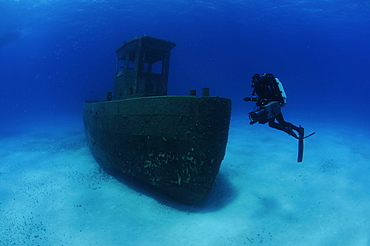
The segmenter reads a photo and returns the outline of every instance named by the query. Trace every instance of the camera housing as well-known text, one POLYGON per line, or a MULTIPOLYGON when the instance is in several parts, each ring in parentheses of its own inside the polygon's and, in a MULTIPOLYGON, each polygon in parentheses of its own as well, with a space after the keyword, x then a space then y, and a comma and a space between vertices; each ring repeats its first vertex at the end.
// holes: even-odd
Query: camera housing
POLYGON ((265 105, 263 105, 258 109, 249 113, 250 124, 254 124, 258 122, 261 124, 264 124, 268 122, 282 112, 280 111, 281 106, 279 102, 277 101, 272 101, 265 105))

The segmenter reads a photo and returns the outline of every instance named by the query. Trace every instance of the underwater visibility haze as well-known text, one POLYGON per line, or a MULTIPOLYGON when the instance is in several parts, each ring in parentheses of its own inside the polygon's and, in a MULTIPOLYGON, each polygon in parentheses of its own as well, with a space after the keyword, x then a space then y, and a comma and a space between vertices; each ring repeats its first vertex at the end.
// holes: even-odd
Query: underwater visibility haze
POLYGON ((2 66, 1 73, 1 111, 8 116, 1 121, 15 120, 19 117, 31 118, 35 115, 79 114, 84 99, 96 99, 104 97, 106 91, 112 91, 116 58, 115 50, 125 41, 145 34, 178 43, 172 54, 169 83, 169 94, 187 94, 188 90, 210 87, 213 95, 229 97, 234 100, 234 109, 239 113, 252 106, 242 102, 242 98, 250 93, 250 80, 254 73, 272 73, 283 82, 288 98, 287 112, 306 115, 319 121, 334 118, 357 122, 362 119, 367 119, 367 91, 369 79, 366 73, 369 66, 369 1, 257 1, 161 1, 1 1, 0 57, 2 66))
POLYGON ((370 245, 369 179, 370 165, 369 143, 370 39, 370 2, 366 0, 301 0, 261 1, 243 0, 110 0, 0 0, 0 7, 0 161, 0 218, 0 245, 250 245, 370 245), (226 155, 210 198, 201 207, 189 208, 155 199, 139 188, 128 187, 102 172, 89 152, 82 127, 82 109, 84 100, 101 100, 113 89, 116 66, 116 50, 124 42, 143 35, 147 35, 177 43, 171 53, 168 87, 168 95, 188 95, 190 89, 210 88, 210 95, 230 98, 232 102, 231 126, 226 155), (286 120, 306 128, 306 134, 316 131, 315 135, 305 140, 305 154, 303 163, 296 163, 297 140, 284 133, 259 124, 249 125, 248 112, 254 111, 254 103, 242 101, 252 92, 251 79, 255 73, 272 73, 283 83, 287 96, 287 104, 282 110, 286 120))

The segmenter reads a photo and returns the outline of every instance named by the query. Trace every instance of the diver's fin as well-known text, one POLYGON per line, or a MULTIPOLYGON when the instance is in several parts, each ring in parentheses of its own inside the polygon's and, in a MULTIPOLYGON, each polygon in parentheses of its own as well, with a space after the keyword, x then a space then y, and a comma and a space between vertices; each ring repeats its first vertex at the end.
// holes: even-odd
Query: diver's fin
POLYGON ((304 143, 303 141, 304 139, 309 137, 315 134, 315 132, 312 133, 306 136, 304 136, 304 128, 300 125, 298 129, 299 136, 298 141, 299 139, 298 148, 298 162, 302 162, 303 158, 304 143))
MULTIPOLYGON (((301 126, 300 125, 298 131, 299 135, 298 141, 299 139, 298 146, 298 160, 296 161, 301 162, 302 162, 303 158, 304 142, 303 143, 304 135, 304 128, 301 126)), ((313 135, 312 133, 311 135, 313 135)))
POLYGON ((315 134, 317 132, 314 132, 304 137, 304 139, 309 137, 315 134))

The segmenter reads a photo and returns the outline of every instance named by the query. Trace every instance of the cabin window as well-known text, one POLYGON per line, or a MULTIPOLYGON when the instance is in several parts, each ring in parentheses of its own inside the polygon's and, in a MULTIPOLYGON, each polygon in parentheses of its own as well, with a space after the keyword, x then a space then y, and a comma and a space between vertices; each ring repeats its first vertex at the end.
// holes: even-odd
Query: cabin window
POLYGON ((160 52, 150 51, 146 51, 143 58, 143 64, 142 71, 148 73, 162 74, 163 61, 164 57, 162 53, 160 52))
POLYGON ((125 61, 126 60, 118 60, 116 75, 117 76, 119 76, 123 74, 124 73, 125 61))
POLYGON ((124 74, 124 72, 134 72, 135 68, 135 51, 133 51, 128 54, 130 55, 125 55, 127 56, 123 58, 125 59, 119 59, 118 62, 117 67, 116 76, 119 76, 124 74), (127 65, 127 70, 126 68, 127 65))
POLYGON ((152 73, 162 74, 162 70, 163 62, 162 60, 159 61, 152 64, 152 73))
POLYGON ((135 65, 134 61, 129 61, 128 64, 128 70, 129 72, 133 72, 135 67, 135 65))
POLYGON ((133 72, 135 68, 135 61, 136 55, 135 57, 136 52, 135 51, 131 51, 128 56, 127 59, 128 57, 128 70, 129 72, 133 72))

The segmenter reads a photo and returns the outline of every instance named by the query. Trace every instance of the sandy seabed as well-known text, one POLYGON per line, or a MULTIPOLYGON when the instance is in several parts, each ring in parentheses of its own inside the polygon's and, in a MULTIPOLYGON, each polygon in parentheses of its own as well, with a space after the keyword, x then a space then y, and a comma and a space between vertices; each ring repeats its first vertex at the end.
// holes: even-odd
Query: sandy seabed
POLYGON ((369 132, 349 130, 344 125, 330 128, 325 125, 305 123, 306 129, 314 129, 317 133, 305 141, 304 162, 297 163, 297 141, 284 133, 271 129, 264 125, 249 126, 246 119, 233 117, 226 154, 212 192, 205 202, 195 207, 188 207, 169 201, 127 181, 120 181, 103 172, 92 156, 86 143, 82 123, 75 119, 63 124, 48 124, 23 128, 22 132, 0 137, 0 245, 140 245, 208 245, 213 246, 236 245, 308 245, 336 246, 340 245, 363 246, 370 245, 370 154, 368 142, 369 132))

